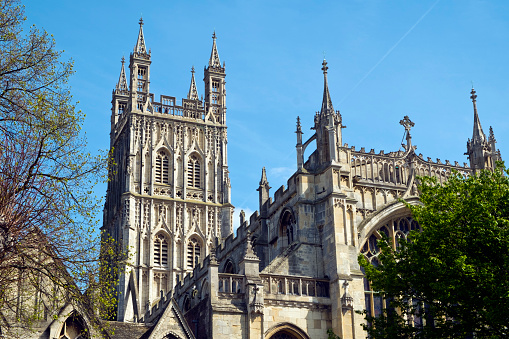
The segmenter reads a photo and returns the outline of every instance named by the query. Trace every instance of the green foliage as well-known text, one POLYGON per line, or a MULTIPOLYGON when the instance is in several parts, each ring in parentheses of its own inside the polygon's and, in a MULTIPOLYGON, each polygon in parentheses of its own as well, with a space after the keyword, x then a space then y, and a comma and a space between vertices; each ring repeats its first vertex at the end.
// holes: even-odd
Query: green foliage
MULTIPOLYGON (((101 180, 105 180, 107 156, 93 156, 87 150, 87 142, 80 130, 86 114, 76 109, 67 81, 74 71, 72 61, 62 61, 62 52, 55 49, 55 42, 51 35, 34 27, 24 32, 24 9, 18 0, 0 0, 0 309, 26 324, 44 317, 43 313, 54 312, 65 300, 77 304, 87 302, 84 291, 94 294, 92 289, 103 290, 104 286, 95 280, 100 268, 99 255, 101 239, 98 233, 97 216, 101 209, 101 200, 93 194, 94 185, 101 180)), ((102 304, 112 302, 103 298, 91 298, 102 304)), ((112 269, 118 269, 119 265, 112 263, 112 269)))
POLYGON ((359 255, 359 263, 365 270, 374 290, 381 291, 389 306, 379 318, 366 317, 371 326, 365 326, 372 338, 494 338, 501 338, 509 336, 509 318, 506 313, 509 308, 509 178, 504 174, 508 171, 500 167, 493 172, 483 171, 466 178, 457 173, 453 174, 446 183, 439 185, 434 178, 420 178, 421 205, 407 205, 422 228, 422 232, 413 232, 408 241, 395 250, 387 237, 379 241, 381 266, 373 267, 364 256, 359 255))
POLYGON ((339 336, 334 333, 332 329, 328 329, 327 332, 328 335, 328 339, 342 339, 339 336))

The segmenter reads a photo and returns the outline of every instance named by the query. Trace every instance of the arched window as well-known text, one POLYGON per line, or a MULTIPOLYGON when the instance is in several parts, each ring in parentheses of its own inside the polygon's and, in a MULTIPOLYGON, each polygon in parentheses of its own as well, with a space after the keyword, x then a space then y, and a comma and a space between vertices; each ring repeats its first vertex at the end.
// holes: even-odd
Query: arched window
POLYGON ((157 153, 156 159, 155 174, 155 178, 157 183, 169 184, 169 157, 167 153, 162 150, 157 153))
POLYGON ((168 266, 168 242, 166 238, 163 234, 158 234, 160 235, 157 235, 154 241, 154 265, 161 266, 168 266))
POLYGON ((74 311, 66 320, 63 324, 58 338, 65 339, 88 339, 90 336, 85 322, 81 316, 74 311))
POLYGON ((235 266, 233 262, 229 259, 228 259, 223 269, 223 273, 235 274, 236 273, 235 268, 235 266))
POLYGON ((197 266, 197 265, 200 261, 200 245, 199 241, 195 238, 194 237, 189 240, 187 250, 187 264, 188 268, 192 269, 197 266))
MULTIPOLYGON (((378 240, 382 238, 383 235, 387 236, 392 242, 393 249, 397 249, 401 241, 407 241, 408 236, 411 231, 421 229, 417 222, 410 217, 395 218, 391 220, 372 232, 365 242, 360 252, 375 266, 381 265, 378 257, 380 253, 380 250, 378 246, 378 240)), ((382 314, 383 310, 389 306, 389 300, 382 298, 381 294, 374 290, 366 277, 364 277, 364 282, 365 306, 368 316, 378 317, 382 314)), ((413 316, 413 320, 416 324, 423 319, 417 315, 413 316)), ((364 270, 361 266, 361 269, 364 274, 364 270)))
POLYGON ((191 187, 199 188, 201 183, 200 178, 200 173, 201 175, 200 168, 200 162, 199 158, 195 155, 194 154, 189 157, 188 166, 187 170, 188 170, 187 176, 188 180, 188 186, 191 187))
POLYGON ((280 223, 280 236, 282 239, 282 247, 285 248, 287 247, 295 241, 295 237, 294 237, 296 230, 295 218, 290 210, 287 210, 283 212, 280 223))

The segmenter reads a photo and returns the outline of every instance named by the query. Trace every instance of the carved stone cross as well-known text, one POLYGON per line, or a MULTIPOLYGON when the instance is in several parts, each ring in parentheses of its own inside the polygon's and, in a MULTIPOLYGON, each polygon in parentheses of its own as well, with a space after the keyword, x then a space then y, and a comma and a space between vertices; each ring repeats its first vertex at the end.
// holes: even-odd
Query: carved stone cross
POLYGON ((409 132, 411 128, 416 124, 410 120, 408 116, 404 116, 404 117, 401 121, 400 119, 400 124, 404 127, 407 132, 409 132))

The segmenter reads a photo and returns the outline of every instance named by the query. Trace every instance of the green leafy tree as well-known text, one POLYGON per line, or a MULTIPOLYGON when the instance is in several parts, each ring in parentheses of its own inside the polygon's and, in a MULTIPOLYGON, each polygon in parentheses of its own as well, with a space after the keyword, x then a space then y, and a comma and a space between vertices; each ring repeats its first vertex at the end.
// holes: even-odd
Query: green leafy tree
POLYGON ((67 80, 73 73, 73 61, 62 61, 62 52, 55 49, 55 42, 51 35, 34 27, 24 30, 24 9, 18 0, 0 0, 0 314, 0 319, 14 319, 23 326, 30 326, 32 322, 51 314, 55 299, 61 299, 77 303, 84 302, 86 298, 103 304, 114 303, 114 296, 105 296, 93 292, 93 288, 104 289, 98 282, 100 238, 97 232, 97 214, 100 210, 100 201, 93 193, 93 187, 105 174, 105 157, 91 155, 87 152, 86 143, 81 128, 85 115, 75 107, 67 80), (90 293, 82 294, 88 287, 90 293))
POLYGON ((484 171, 466 178, 456 173, 440 186, 434 178, 420 178, 421 205, 416 206, 408 205, 415 220, 419 221, 422 231, 410 233, 409 242, 401 243, 395 251, 386 236, 379 242, 380 252, 379 257, 381 265, 373 267, 364 256, 359 255, 359 263, 365 270, 374 290, 380 291, 388 306, 380 317, 366 317, 368 323, 365 327, 371 338, 504 338, 509 336, 509 181, 506 170, 501 167, 492 172, 484 171))

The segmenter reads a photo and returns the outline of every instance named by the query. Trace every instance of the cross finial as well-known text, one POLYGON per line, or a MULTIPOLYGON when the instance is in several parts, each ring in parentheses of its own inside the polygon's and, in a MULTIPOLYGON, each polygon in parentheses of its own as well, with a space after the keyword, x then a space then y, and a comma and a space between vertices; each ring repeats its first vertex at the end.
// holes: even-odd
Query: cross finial
POLYGON ((472 86, 471 95, 470 97, 475 104, 476 100, 477 97, 475 89, 472 86))
POLYGON ((416 124, 410 120, 408 116, 404 116, 404 117, 401 121, 400 119, 400 124, 404 127, 407 132, 409 132, 411 128, 416 124))
POLYGON ((327 62, 325 58, 324 57, 322 64, 323 67, 321 68, 324 74, 327 73, 328 68, 327 66, 327 62))
POLYGON ((195 73, 195 69, 193 64, 191 71, 192 75, 193 74, 195 73))
POLYGON ((212 37, 215 41, 216 40, 216 36, 215 29, 212 36, 212 37))
POLYGON ((143 26, 143 20, 141 16, 139 22, 140 26, 143 26))
POLYGON ((121 60, 122 66, 125 62, 125 60, 124 55, 121 60))

